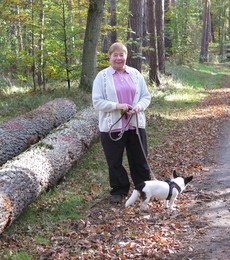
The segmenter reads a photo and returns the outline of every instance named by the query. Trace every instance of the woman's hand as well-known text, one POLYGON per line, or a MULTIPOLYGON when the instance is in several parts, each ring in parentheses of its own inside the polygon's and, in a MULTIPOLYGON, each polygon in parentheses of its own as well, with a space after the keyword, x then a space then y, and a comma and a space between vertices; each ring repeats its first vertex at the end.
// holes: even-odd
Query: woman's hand
POLYGON ((141 109, 140 105, 135 105, 137 106, 133 107, 131 111, 130 111, 132 114, 137 113, 141 111, 141 109))
POLYGON ((125 113, 132 111, 132 109, 133 109, 131 105, 124 103, 119 103, 116 105, 116 109, 120 110, 125 113))
POLYGON ((122 111, 123 113, 127 113, 129 115, 137 113, 141 111, 141 109, 140 105, 138 105, 134 107, 131 106, 131 105, 124 103, 119 103, 116 105, 116 109, 118 109, 122 111))

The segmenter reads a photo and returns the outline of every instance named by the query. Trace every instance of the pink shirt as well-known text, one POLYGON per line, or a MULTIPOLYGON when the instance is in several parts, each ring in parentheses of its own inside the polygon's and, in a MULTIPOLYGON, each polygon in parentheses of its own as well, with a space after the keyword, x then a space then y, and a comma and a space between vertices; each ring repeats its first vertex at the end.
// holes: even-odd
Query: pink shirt
MULTIPOLYGON (((131 78, 127 72, 125 71, 121 73, 120 73, 116 71, 113 73, 113 77, 117 95, 119 103, 126 103, 132 106, 135 93, 136 89, 134 84, 131 78)), ((122 119, 122 127, 125 127, 129 118, 128 116, 123 116, 122 119)), ((130 125, 126 128, 130 129, 130 125)))

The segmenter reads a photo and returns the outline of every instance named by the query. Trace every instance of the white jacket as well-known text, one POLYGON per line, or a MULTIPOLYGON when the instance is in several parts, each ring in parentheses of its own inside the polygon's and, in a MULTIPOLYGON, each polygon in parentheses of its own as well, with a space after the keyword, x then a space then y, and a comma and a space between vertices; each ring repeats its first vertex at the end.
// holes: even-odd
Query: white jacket
MULTIPOLYGON (((98 73, 93 83, 92 98, 93 105, 96 111, 99 111, 99 128, 100 132, 108 132, 113 124, 118 120, 121 115, 121 111, 116 109, 116 104, 119 103, 113 79, 113 70, 110 66, 109 68, 104 69, 98 73)), ((132 107, 139 106, 141 110, 138 114, 138 128, 145 128, 146 124, 146 120, 144 110, 150 105, 151 97, 146 85, 146 83, 141 73, 137 69, 127 66, 126 65, 126 70, 130 75, 136 87, 136 91, 132 107)), ((137 127, 136 116, 133 116, 130 122, 131 126, 137 127)), ((112 128, 121 129, 122 127, 122 119, 112 128)))

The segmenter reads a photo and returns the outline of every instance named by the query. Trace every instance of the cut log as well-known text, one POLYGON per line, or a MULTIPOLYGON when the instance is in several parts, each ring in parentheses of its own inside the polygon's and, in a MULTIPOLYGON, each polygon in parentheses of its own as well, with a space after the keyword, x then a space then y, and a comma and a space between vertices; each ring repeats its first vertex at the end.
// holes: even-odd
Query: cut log
POLYGON ((29 148, 29 149, 5 164, 0 169, 0 234, 4 231, 22 212, 40 193, 57 184, 71 168, 97 138, 99 134, 98 125, 98 116, 92 107, 90 107, 81 112, 76 114, 71 120, 61 125, 41 141, 29 148))
POLYGON ((34 144, 44 137, 53 129, 71 118, 76 112, 76 106, 73 101, 66 99, 62 98, 58 98, 45 104, 41 106, 36 109, 29 112, 24 115, 19 116, 0 125, 0 166, 9 160, 18 155, 22 152, 26 150, 30 145, 34 144))

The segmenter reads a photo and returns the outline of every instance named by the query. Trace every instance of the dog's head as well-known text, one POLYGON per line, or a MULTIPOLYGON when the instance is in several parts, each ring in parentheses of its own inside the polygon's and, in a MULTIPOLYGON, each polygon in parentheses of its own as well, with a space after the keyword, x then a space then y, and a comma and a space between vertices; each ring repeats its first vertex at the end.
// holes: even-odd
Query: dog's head
POLYGON ((176 179, 178 178, 178 180, 181 179, 183 179, 184 184, 184 188, 189 182, 191 182, 193 178, 193 176, 186 177, 182 177, 177 174, 176 170, 174 170, 173 173, 173 178, 176 179))

